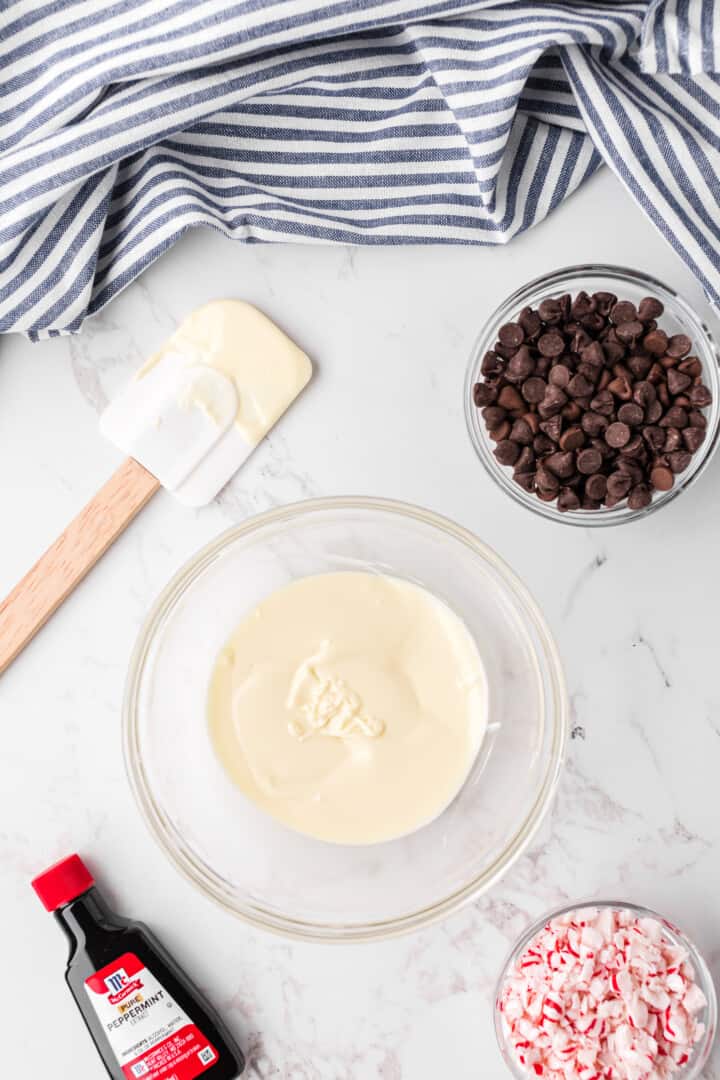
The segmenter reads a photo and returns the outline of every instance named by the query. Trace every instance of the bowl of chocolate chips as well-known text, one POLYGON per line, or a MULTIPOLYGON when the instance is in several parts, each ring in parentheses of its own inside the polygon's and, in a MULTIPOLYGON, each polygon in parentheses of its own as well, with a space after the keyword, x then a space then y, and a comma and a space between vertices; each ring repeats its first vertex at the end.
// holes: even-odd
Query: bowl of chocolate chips
POLYGON ((665 505, 699 476, 717 445, 720 420, 719 356, 709 331, 695 311, 669 287, 642 273, 612 266, 573 266, 539 278, 514 293, 490 316, 473 350, 467 375, 465 396, 468 427, 475 450, 491 476, 517 501, 544 516, 574 525, 613 525, 637 519, 665 505))

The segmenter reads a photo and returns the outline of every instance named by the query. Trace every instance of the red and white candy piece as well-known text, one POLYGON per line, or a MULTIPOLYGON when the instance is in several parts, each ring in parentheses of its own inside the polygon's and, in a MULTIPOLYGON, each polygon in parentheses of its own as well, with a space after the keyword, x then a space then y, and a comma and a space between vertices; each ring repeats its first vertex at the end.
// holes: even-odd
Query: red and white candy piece
POLYGON ((538 933, 507 973, 498 1002, 505 1036, 517 1063, 528 1076, 556 1080, 667 1080, 689 1060, 694 1045, 704 1036, 704 1026, 696 1018, 707 1002, 684 951, 669 941, 657 919, 636 916, 627 909, 584 908, 556 917, 538 933))

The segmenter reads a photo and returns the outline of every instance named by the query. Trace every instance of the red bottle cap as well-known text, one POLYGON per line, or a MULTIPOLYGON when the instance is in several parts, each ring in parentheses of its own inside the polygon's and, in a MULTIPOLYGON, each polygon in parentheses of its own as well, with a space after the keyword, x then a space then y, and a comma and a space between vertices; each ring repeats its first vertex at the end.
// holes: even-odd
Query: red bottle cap
POLYGON ((72 854, 52 866, 32 880, 31 885, 47 910, 51 912, 68 903, 95 885, 94 879, 78 854, 72 854))

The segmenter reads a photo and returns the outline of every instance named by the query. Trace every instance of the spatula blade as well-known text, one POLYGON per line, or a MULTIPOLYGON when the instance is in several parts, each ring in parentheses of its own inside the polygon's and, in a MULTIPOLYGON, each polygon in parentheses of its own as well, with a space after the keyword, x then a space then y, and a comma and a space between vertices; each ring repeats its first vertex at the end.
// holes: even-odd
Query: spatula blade
POLYGON ((312 366, 306 355, 264 314, 243 301, 214 301, 192 312, 169 339, 103 413, 100 423, 101 432, 123 451, 138 461, 186 506, 201 506, 213 499, 297 397, 312 376, 312 366))

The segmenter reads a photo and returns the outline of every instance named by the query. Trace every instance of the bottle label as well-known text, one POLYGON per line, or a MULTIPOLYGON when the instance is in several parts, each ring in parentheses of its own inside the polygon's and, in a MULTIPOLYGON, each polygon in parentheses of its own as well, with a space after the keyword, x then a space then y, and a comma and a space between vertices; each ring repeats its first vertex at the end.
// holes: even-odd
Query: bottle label
POLYGON ((194 1080, 218 1061, 218 1052, 156 978, 133 953, 126 953, 85 980, 85 987, 93 1007, 102 1025, 124 1077, 128 1080, 194 1080))

